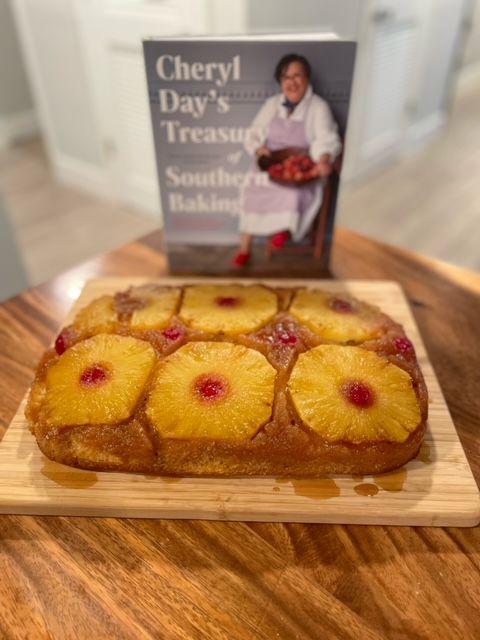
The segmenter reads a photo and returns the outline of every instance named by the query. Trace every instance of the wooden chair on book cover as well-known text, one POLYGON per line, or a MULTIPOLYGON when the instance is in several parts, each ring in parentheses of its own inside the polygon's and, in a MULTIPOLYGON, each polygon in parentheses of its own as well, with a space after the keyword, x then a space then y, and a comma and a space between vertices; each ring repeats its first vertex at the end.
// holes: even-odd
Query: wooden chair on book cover
POLYGON ((312 254, 314 258, 320 260, 324 254, 325 244, 329 221, 334 214, 338 192, 339 184, 339 175, 341 170, 342 158, 342 153, 336 159, 332 168, 332 172, 324 182, 322 201, 317 214, 307 235, 307 242, 300 244, 288 243, 280 249, 273 249, 268 241, 267 246, 267 257, 270 259, 274 253, 308 254, 312 254))

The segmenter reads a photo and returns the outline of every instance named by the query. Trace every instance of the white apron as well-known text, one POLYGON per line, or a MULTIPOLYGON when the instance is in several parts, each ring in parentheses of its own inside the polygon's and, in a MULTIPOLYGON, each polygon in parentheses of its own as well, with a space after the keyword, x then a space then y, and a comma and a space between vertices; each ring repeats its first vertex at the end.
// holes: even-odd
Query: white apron
MULTIPOLYGON (((255 235, 270 235, 286 230, 290 231, 293 240, 298 241, 302 239, 309 229, 317 213, 322 200, 322 187, 320 181, 315 181, 302 187, 288 186, 270 182, 266 185, 255 184, 253 182, 244 188, 241 196, 240 232, 255 235)), ((297 121, 290 118, 282 118, 277 115, 271 122, 266 142, 266 146, 273 151, 288 147, 308 148, 309 144, 305 135, 305 121, 308 107, 303 121, 297 121)), ((256 167, 255 172, 261 171, 256 167)))

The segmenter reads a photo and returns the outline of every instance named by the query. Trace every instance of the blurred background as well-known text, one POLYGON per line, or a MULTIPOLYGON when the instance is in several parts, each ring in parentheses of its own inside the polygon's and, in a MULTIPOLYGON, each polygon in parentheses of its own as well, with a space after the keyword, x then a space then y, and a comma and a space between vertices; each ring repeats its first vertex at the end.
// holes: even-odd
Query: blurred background
POLYGON ((341 36, 359 41, 342 183, 337 213, 337 224, 387 242, 475 270, 480 270, 480 0, 236 0, 0 0, 0 299, 45 280, 97 254, 114 248, 162 226, 148 107, 141 39, 150 36, 334 31, 341 36))

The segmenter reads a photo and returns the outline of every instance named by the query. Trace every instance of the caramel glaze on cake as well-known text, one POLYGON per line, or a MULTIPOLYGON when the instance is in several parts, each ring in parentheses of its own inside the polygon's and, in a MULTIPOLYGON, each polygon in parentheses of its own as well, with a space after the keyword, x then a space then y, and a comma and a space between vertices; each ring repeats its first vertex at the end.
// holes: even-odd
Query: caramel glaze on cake
MULTIPOLYGON (((281 288, 272 290, 278 298, 278 310, 267 323, 251 332, 233 335, 207 332, 187 326, 182 320, 182 307, 185 289, 181 290, 170 315, 160 328, 133 328, 129 321, 135 311, 146 307, 152 295, 167 288, 152 284, 131 289, 106 301, 117 320, 105 327, 101 321, 75 322, 61 332, 54 349, 47 351, 39 365, 29 398, 26 414, 41 451, 50 459, 79 468, 177 476, 194 475, 217 476, 280 476, 313 477, 328 473, 341 474, 374 474, 398 468, 416 455, 425 434, 428 406, 427 389, 412 346, 401 326, 375 308, 343 294, 326 294, 329 318, 331 310, 338 311, 340 324, 346 311, 365 315, 368 329, 365 341, 354 343, 365 352, 373 352, 383 360, 386 367, 390 363, 408 374, 418 409, 418 423, 411 427, 405 441, 379 437, 365 439, 324 437, 301 420, 288 385, 291 374, 299 356, 323 345, 341 345, 347 350, 352 342, 327 339, 290 312, 292 300, 299 293, 294 289, 281 288), (276 371, 273 402, 270 417, 251 437, 241 439, 198 437, 162 437, 148 415, 147 404, 158 368, 182 347, 193 342, 206 343, 223 342, 243 346, 261 353, 276 371), (133 337, 149 343, 154 349, 156 363, 128 418, 117 423, 91 424, 59 424, 47 409, 47 374, 70 350, 98 332, 133 337)), ((226 295, 216 299, 220 306, 235 306, 235 296, 226 295)), ((243 287, 246 299, 250 287, 243 287)))

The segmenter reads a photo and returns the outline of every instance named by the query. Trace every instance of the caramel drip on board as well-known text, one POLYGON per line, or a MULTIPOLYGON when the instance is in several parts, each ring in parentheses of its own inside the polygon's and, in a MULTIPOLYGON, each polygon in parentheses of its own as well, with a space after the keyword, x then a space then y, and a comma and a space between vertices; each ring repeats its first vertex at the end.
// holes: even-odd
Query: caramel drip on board
POLYGON ((373 476, 375 483, 385 491, 393 492, 397 492, 402 490, 407 477, 407 471, 404 467, 396 471, 388 473, 376 475, 373 476))
POLYGON ((354 487, 354 491, 359 495, 371 497, 375 496, 379 491, 379 489, 377 485, 370 483, 362 483, 354 487))
MULTIPOLYGON (((305 478, 301 479, 293 478, 276 478, 276 484, 291 484, 296 495, 307 497, 313 499, 329 499, 340 496, 341 491, 340 487, 336 484, 335 480, 330 478, 305 478)), ((280 487, 273 487, 273 491, 279 491, 280 487)))
POLYGON ((59 485, 67 488, 78 489, 86 489, 91 487, 97 483, 98 479, 97 474, 93 472, 74 469, 49 460, 45 458, 43 461, 43 466, 40 471, 45 477, 59 485))
POLYGON ((425 442, 423 442, 420 448, 416 457, 419 461, 425 464, 429 464, 431 461, 431 445, 425 442))

